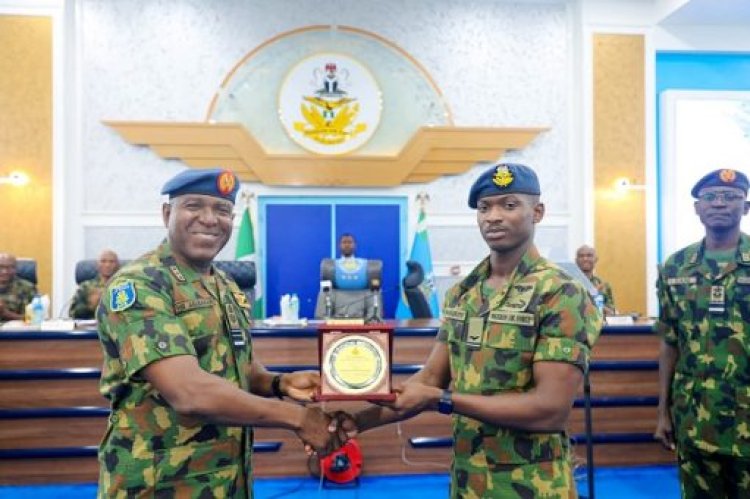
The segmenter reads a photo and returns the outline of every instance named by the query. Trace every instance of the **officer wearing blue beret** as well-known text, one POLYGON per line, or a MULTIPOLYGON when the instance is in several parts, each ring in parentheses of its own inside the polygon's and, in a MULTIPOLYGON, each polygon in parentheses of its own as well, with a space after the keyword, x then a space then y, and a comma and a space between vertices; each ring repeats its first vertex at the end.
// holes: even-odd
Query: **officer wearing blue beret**
POLYGON ((705 238, 672 254, 659 269, 657 288, 660 310, 654 329, 662 338, 659 361, 660 371, 660 393, 655 436, 666 448, 677 451, 682 497, 750 497, 750 440, 746 431, 750 417, 750 358, 750 300, 750 237, 740 230, 741 221, 750 209, 747 199, 748 177, 734 169, 721 169, 710 172, 697 181, 691 191, 696 212, 705 230, 705 238))
POLYGON ((477 203, 480 198, 488 196, 513 193, 534 195, 538 196, 541 194, 539 182, 535 172, 527 165, 512 163, 502 163, 492 167, 479 176, 470 189, 468 203, 470 208, 477 209, 477 203))
POLYGON ((271 373, 254 357, 249 336, 251 308, 245 295, 227 275, 212 264, 232 233, 233 208, 240 181, 233 172, 220 169, 186 170, 167 182, 161 192, 170 198, 161 208, 168 238, 155 250, 135 260, 113 277, 97 311, 99 334, 104 354, 100 391, 111 401, 112 412, 99 454, 100 464, 99 497, 137 496, 202 497, 252 497, 252 426, 258 424, 295 431, 302 441, 324 455, 340 445, 342 437, 328 431, 331 418, 319 409, 277 399, 288 397, 308 403, 321 385, 318 372, 271 373))
POLYGON ((362 431, 431 410, 452 415, 454 447, 450 497, 574 497, 576 493, 569 442, 565 432, 571 410, 601 324, 601 316, 582 284, 572 279, 563 270, 540 255, 533 242, 534 227, 542 220, 544 213, 537 176, 529 166, 501 162, 484 171, 469 190, 468 205, 477 210, 478 228, 489 248, 489 255, 464 278, 446 293, 440 331, 423 368, 399 388, 395 403, 363 410, 344 423, 362 431))

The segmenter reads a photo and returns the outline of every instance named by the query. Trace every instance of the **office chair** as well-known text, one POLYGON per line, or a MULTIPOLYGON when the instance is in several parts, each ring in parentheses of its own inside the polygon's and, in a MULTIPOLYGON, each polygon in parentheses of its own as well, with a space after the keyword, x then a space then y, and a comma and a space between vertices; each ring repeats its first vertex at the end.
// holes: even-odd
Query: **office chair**
MULTIPOLYGON (((227 260, 225 261, 214 261, 215 266, 223 271, 231 277, 252 303, 254 298, 254 288, 256 281, 257 275, 254 262, 246 261, 237 261, 227 260)), ((92 259, 82 260, 77 262, 75 270, 75 275, 76 283, 80 284, 84 281, 96 278, 98 276, 97 265, 97 260, 92 259)), ((121 267, 126 265, 131 260, 120 260, 121 267)))
POLYGON ((407 302, 414 319, 427 318, 432 318, 432 311, 425 295, 420 288, 424 280, 424 271, 420 263, 416 261, 410 260, 406 262, 407 270, 407 275, 403 278, 402 283, 407 302))
POLYGON ((373 260, 357 259, 360 266, 347 272, 337 266, 336 259, 326 258, 321 261, 320 269, 321 289, 318 294, 315 312, 315 318, 320 319, 330 317, 344 317, 369 319, 375 317, 382 318, 382 295, 381 291, 382 275, 382 260, 373 260))
POLYGON ((38 284, 37 275, 37 264, 36 260, 27 258, 17 258, 16 277, 26 280, 30 282, 36 286, 38 284))

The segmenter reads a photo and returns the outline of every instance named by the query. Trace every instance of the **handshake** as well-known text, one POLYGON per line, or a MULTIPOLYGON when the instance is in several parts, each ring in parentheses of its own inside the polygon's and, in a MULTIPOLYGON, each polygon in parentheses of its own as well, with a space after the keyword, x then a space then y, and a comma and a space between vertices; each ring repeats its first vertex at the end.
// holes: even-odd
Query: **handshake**
POLYGON ((322 457, 336 451, 350 439, 357 435, 358 431, 357 425, 353 416, 343 411, 338 411, 331 413, 327 413, 316 407, 306 407, 303 415, 303 419, 296 433, 305 445, 305 449, 308 455, 315 453, 322 457))

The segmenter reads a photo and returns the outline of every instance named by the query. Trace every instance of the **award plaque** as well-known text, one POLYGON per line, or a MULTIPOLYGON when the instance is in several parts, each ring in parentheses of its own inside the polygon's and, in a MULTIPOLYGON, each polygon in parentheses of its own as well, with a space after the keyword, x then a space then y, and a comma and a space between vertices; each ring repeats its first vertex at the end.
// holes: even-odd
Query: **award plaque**
POLYGON ((393 326, 382 323, 365 325, 323 325, 319 327, 319 357, 321 373, 321 388, 316 400, 392 400, 396 398, 391 388, 391 367, 393 326))

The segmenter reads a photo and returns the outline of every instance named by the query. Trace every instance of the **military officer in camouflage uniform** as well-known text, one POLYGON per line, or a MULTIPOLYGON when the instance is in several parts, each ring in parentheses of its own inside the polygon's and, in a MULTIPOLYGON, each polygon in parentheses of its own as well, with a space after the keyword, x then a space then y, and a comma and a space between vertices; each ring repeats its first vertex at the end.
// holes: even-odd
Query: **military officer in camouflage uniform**
POLYGON ((119 260, 117 254, 111 250, 105 250, 101 252, 97 262, 97 276, 91 279, 85 281, 80 284, 71 302, 69 310, 69 317, 79 319, 91 319, 93 318, 100 299, 101 295, 109 280, 119 268, 119 260))
POLYGON ((576 252, 576 264, 604 299, 603 305, 605 314, 610 315, 616 314, 616 309, 611 285, 593 272, 598 261, 598 257, 594 248, 587 245, 582 245, 576 252))
POLYGON ((331 450, 335 434, 329 432, 330 418, 318 409, 265 397, 273 395, 308 401, 319 386, 318 373, 302 372, 281 375, 268 372, 253 356, 248 329, 251 316, 250 306, 238 286, 211 262, 228 241, 232 228, 234 200, 239 186, 237 177, 227 170, 186 170, 166 183, 161 193, 170 197, 161 210, 169 235, 158 248, 121 269, 111 280, 97 312, 104 359, 100 390, 111 402, 111 417, 99 451, 100 470, 99 497, 233 497, 252 497, 251 458, 253 441, 252 426, 278 427, 295 431, 304 442, 323 454, 331 450))
POLYGON ((739 171, 725 169, 711 172, 698 181, 690 193, 695 199, 695 211, 705 228, 705 238, 671 255, 660 269, 657 283, 660 311, 654 330, 662 336, 660 359, 660 396, 656 437, 668 448, 677 449, 682 495, 686 498, 750 498, 750 237, 740 231, 740 221, 750 208, 747 200, 748 178, 739 171))
POLYGON ((602 317, 582 285, 539 254, 533 243, 534 226, 542 220, 545 208, 539 200, 540 186, 533 169, 519 164, 497 164, 485 172, 474 182, 469 195, 469 207, 476 209, 479 229, 490 249, 490 255, 446 294, 442 323, 436 343, 423 368, 400 388, 393 405, 367 408, 342 424, 349 430, 353 424, 360 431, 415 415, 426 409, 453 415, 454 447, 450 493, 453 498, 504 498, 577 497, 571 466, 570 443, 565 432, 570 411, 588 365, 591 348, 599 335, 602 317))
POLYGON ((0 321, 21 320, 25 319, 25 308, 30 303, 37 292, 36 288, 33 283, 16 276, 17 262, 15 256, 5 253, 0 253, 0 321))

